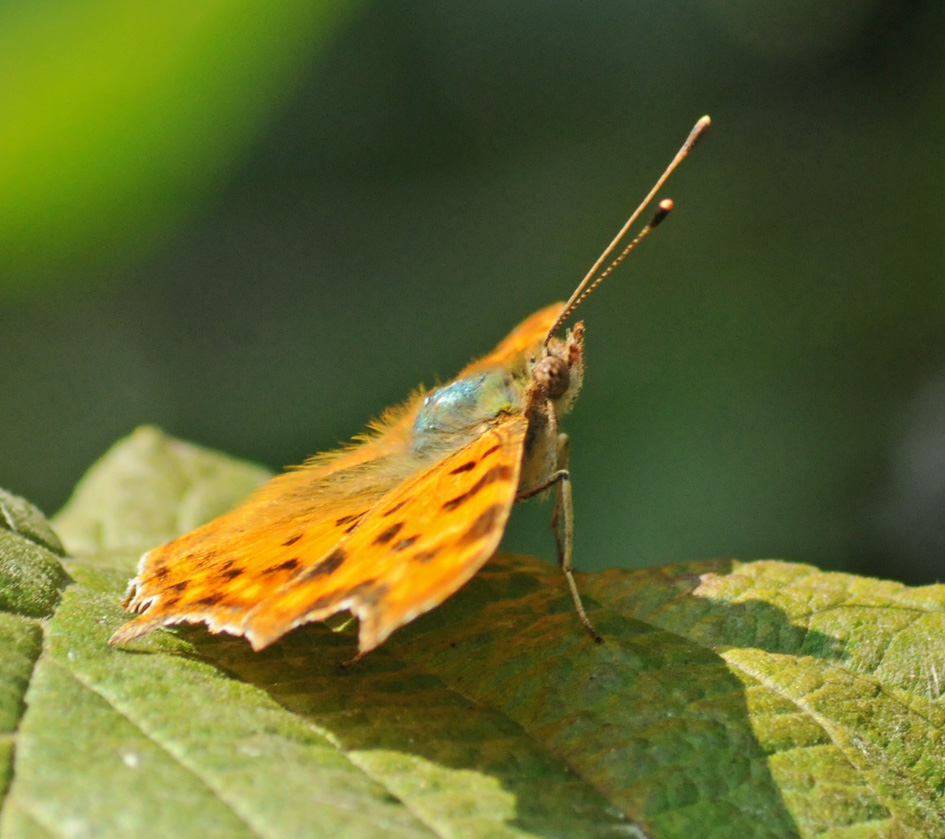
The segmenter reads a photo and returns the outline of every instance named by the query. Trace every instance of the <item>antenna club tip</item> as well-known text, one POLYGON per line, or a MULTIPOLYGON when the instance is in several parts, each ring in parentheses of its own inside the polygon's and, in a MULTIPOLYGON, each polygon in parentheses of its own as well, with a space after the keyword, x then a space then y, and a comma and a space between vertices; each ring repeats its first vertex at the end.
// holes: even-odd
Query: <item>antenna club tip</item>
POLYGON ((690 133, 684 147, 686 154, 700 141, 711 124, 710 116, 706 115, 697 121, 690 133))
POLYGON ((651 229, 659 225, 668 215, 672 210, 674 206, 674 202, 670 199, 666 198, 659 203, 657 211, 647 227, 651 229))

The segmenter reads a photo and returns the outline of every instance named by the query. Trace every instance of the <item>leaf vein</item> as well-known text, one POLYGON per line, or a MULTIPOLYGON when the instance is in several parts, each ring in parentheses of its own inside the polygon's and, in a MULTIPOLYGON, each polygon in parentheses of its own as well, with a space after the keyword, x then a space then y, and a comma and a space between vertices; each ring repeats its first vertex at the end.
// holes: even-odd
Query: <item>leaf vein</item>
POLYGON ((103 701, 117 714, 149 741, 153 743, 182 769, 193 777, 213 794, 246 828, 252 836, 264 839, 266 833, 260 833, 252 824, 227 797, 211 780, 203 776, 197 767, 190 766, 183 758, 150 733, 126 711, 119 707, 115 701, 88 682, 77 673, 58 662, 52 662, 81 686, 103 701))

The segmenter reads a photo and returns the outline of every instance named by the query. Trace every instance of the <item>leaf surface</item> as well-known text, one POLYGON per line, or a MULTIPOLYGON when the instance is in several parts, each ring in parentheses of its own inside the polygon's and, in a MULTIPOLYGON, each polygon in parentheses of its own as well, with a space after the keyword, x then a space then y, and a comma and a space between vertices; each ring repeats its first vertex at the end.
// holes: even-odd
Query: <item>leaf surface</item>
POLYGON ((52 538, 32 512, 19 518, 34 522, 0 531, 0 836, 166 836, 707 837, 921 837, 945 835, 945 764, 941 672, 945 642, 945 586, 914 588, 782 562, 694 562, 640 571, 615 570, 580 577, 579 584, 605 644, 596 646, 582 633, 558 568, 538 559, 500 554, 449 602, 405 627, 354 667, 339 667, 356 652, 354 627, 306 626, 257 655, 244 640, 189 627, 154 633, 121 650, 106 644, 126 616, 117 604, 140 552, 224 510, 264 477, 264 471, 141 428, 94 465, 54 524, 71 557, 59 563, 52 538))

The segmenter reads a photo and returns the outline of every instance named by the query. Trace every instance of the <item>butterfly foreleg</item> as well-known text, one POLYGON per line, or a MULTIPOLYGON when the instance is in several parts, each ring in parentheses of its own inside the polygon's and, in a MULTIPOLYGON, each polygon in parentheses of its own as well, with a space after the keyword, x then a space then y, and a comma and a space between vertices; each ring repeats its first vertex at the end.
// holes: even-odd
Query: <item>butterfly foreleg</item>
POLYGON ((569 468, 570 439, 566 433, 560 433, 557 437, 557 464, 559 472, 564 472, 566 476, 557 480, 554 503, 551 520, 551 527, 555 537, 559 564, 566 575, 571 576, 573 543, 573 509, 569 468))
POLYGON ((568 467, 570 445, 568 435, 561 432, 557 438, 557 470, 538 485, 519 493, 518 500, 524 500, 555 486, 555 498, 551 523, 555 535, 559 563, 568 583, 577 614, 582 624, 596 643, 602 643, 603 639, 596 631, 587 616, 574 578, 572 564, 573 542, 573 504, 570 474, 568 467))

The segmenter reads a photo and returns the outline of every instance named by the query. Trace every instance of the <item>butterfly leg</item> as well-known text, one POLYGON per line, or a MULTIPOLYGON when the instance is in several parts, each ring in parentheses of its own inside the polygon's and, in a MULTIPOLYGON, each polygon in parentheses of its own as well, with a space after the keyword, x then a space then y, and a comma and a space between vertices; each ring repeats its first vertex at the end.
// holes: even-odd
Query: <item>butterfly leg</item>
MULTIPOLYGON (((569 467, 570 442, 568 434, 559 433, 557 439, 557 451, 556 460, 559 472, 563 472, 567 475, 557 481, 551 524, 555 538, 559 563, 571 583, 573 532, 573 508, 569 467)), ((572 590, 576 591, 576 587, 572 583, 572 590)), ((579 614, 583 614, 583 609, 579 609, 579 614)))
POLYGON ((547 480, 519 495, 520 500, 531 497, 555 485, 556 493, 551 522, 556 541, 559 563, 568 583, 579 619, 587 631, 596 643, 603 643, 603 638, 597 633, 586 614, 573 574, 572 565, 573 532, 573 503, 570 476, 568 465, 570 445, 568 435, 562 433, 558 435, 557 448, 557 460, 558 468, 547 480))

